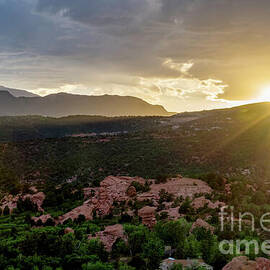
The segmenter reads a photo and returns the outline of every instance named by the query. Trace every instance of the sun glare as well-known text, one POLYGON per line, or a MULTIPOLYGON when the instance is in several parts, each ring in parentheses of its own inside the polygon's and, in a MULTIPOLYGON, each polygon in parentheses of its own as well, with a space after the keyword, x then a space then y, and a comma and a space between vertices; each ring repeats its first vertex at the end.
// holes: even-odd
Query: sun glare
POLYGON ((263 87, 259 95, 259 99, 263 101, 270 101, 270 85, 263 87))

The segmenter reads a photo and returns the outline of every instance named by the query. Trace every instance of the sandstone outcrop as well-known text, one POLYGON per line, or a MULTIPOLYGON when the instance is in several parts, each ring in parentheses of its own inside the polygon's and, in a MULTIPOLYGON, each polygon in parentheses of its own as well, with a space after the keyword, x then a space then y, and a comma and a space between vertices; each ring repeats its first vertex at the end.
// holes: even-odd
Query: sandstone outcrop
MULTIPOLYGON (((152 228, 156 222, 155 214, 156 214, 156 206, 158 206, 160 197, 160 189, 171 194, 176 198, 182 196, 183 198, 190 197, 194 197, 194 195, 199 193, 208 194, 212 192, 212 189, 204 182, 197 179, 183 178, 180 176, 170 179, 165 183, 156 184, 150 181, 150 191, 138 194, 135 187, 130 185, 133 181, 145 186, 146 180, 138 177, 108 176, 100 183, 100 187, 94 188, 85 188, 84 193, 86 201, 82 205, 59 217, 57 223, 62 223, 68 219, 74 220, 80 215, 84 215, 87 220, 92 219, 94 212, 98 217, 103 217, 110 214, 115 206, 120 203, 127 206, 127 201, 150 201, 155 207, 145 207, 139 210, 139 215, 142 219, 143 224, 147 225, 148 227, 152 228)), ((165 208, 163 209, 167 212, 169 219, 176 219, 180 217, 179 211, 179 207, 172 207, 172 202, 164 202, 165 208)), ((219 202, 215 203, 215 204, 203 197, 194 200, 194 207, 203 207, 207 202, 211 209, 219 206, 219 202)))
POLYGON ((193 198, 195 194, 199 194, 200 193, 204 194, 208 194, 212 193, 212 189, 204 182, 198 179, 184 178, 180 177, 178 177, 170 179, 165 183, 156 184, 152 184, 150 187, 150 191, 138 195, 137 198, 140 201, 148 200, 156 202, 159 200, 159 194, 160 190, 164 189, 167 192, 171 194, 175 197, 180 197, 181 195, 184 199, 188 197, 193 198))
POLYGON ((94 217, 92 217, 93 213, 93 206, 91 205, 91 201, 86 201, 84 204, 63 215, 58 217, 57 221, 55 222, 63 224, 62 223, 66 222, 65 221, 69 219, 74 220, 78 218, 80 214, 81 215, 84 215, 86 220, 90 220, 94 217))
POLYGON ((19 198, 19 196, 16 196, 8 195, 4 197, 1 202, 1 209, 4 210, 6 206, 7 207, 8 207, 10 211, 11 214, 12 212, 16 207, 17 209, 17 202, 19 198))
POLYGON ((235 258, 222 269, 223 270, 269 270, 270 268, 270 260, 263 258, 257 258, 256 261, 252 261, 248 259, 248 258, 244 256, 240 256, 235 258))
POLYGON ((154 207, 146 206, 144 207, 138 211, 138 216, 142 218, 142 223, 150 228, 152 228, 156 223, 156 216, 155 218, 156 208, 154 207))
POLYGON ((89 199, 83 203, 84 204, 76 208, 62 216, 58 217, 58 222, 62 223, 66 220, 70 219, 74 220, 80 215, 84 215, 87 220, 92 220, 94 210, 98 216, 105 216, 111 213, 111 211, 115 202, 126 202, 129 198, 126 191, 130 186, 133 181, 139 182, 144 185, 145 181, 143 178, 135 177, 122 177, 108 176, 100 184, 100 188, 85 188, 84 191, 85 198, 89 199))
POLYGON ((14 196, 10 195, 5 196, 2 200, 1 203, 1 207, 3 210, 6 206, 9 207, 11 213, 16 207, 17 209, 17 202, 21 197, 23 201, 24 200, 27 198, 29 198, 33 203, 37 205, 38 211, 43 212, 44 212, 43 208, 42 207, 43 202, 45 199, 45 195, 43 192, 39 192, 34 194, 18 195, 14 196))
POLYGON ((127 241, 127 237, 125 236, 123 226, 119 224, 115 224, 117 225, 108 226, 104 229, 106 230, 96 233, 96 236, 94 237, 90 235, 88 238, 89 239, 93 239, 98 238, 104 245, 106 250, 109 252, 112 250, 113 245, 116 241, 118 238, 123 239, 126 243, 127 241))
POLYGON ((92 201, 100 216, 108 215, 113 207, 113 203, 116 202, 126 202, 129 198, 126 191, 130 186, 133 181, 135 181, 141 184, 145 184, 145 180, 143 178, 135 177, 120 177, 108 176, 100 183, 100 187, 96 195, 93 199, 92 201))
POLYGON ((205 221, 201 219, 197 219, 193 224, 190 230, 190 232, 193 232, 194 229, 199 228, 206 228, 204 229, 211 231, 209 232, 214 233, 215 228, 205 221))
POLYGON ((176 220, 180 218, 181 216, 181 214, 179 212, 179 207, 175 207, 177 208, 170 208, 167 210, 161 212, 166 212, 168 215, 168 219, 172 220, 176 220))
POLYGON ((36 223, 40 220, 43 224, 47 222, 48 219, 52 219, 53 221, 53 219, 50 214, 46 214, 48 215, 42 215, 38 217, 32 217, 32 220, 36 223))
POLYGON ((209 208, 214 209, 221 208, 219 207, 225 206, 225 203, 217 201, 214 203, 202 196, 203 197, 195 198, 192 203, 192 207, 195 209, 198 209, 203 207, 206 206, 209 208))

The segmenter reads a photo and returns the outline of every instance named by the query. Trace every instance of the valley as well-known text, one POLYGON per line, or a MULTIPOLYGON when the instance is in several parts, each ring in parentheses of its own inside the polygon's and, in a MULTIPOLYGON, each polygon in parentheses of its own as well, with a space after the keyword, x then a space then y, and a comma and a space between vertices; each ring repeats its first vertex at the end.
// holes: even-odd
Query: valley
MULTIPOLYGON (((258 223, 259 217, 269 209, 269 171, 268 167, 269 153, 269 103, 263 103, 228 109, 179 114, 169 117, 125 117, 115 118, 80 116, 61 118, 45 118, 37 116, 5 117, 0 118, 1 133, 0 156, 0 178, 2 215, 0 221, 2 241, 0 247, 4 254, 0 262, 1 268, 5 269, 10 264, 16 265, 21 269, 30 269, 36 265, 47 265, 49 269, 156 269, 161 265, 169 263, 165 250, 169 248, 171 256, 196 269, 209 269, 195 267, 196 259, 202 259, 204 264, 220 270, 238 254, 222 256, 217 245, 224 239, 244 239, 255 238, 262 242, 268 237, 268 233, 261 230, 251 231, 247 221, 242 232, 230 232, 229 223, 225 231, 220 231, 219 210, 224 205, 234 206, 236 212, 252 212, 258 223), (187 257, 195 260, 187 262, 187 257), (23 256, 23 261, 17 256, 23 256), (6 252, 13 249, 13 253, 6 252)), ((252 260, 265 254, 255 254, 248 257, 252 260)))

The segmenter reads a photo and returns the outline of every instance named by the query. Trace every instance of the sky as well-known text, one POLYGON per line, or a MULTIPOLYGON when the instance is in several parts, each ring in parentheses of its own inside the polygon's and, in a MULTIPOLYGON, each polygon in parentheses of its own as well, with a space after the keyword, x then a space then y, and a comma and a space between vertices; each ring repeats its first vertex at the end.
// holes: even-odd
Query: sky
POLYGON ((52 93, 63 92, 91 95, 101 95, 106 94, 135 96, 143 99, 152 104, 162 104, 168 111, 177 112, 227 107, 253 102, 270 100, 270 0, 85 0, 0 0, 0 85, 13 88, 25 89, 44 96, 52 93))

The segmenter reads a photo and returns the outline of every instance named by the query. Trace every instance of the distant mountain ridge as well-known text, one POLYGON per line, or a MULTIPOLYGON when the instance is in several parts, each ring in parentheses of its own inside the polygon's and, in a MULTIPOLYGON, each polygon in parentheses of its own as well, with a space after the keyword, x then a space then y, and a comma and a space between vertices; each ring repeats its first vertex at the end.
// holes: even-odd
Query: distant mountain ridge
POLYGON ((30 97, 23 96, 17 97, 12 95, 10 91, 0 91, 0 116, 36 115, 56 117, 61 117, 71 115, 91 115, 114 116, 168 116, 173 114, 168 112, 160 105, 152 105, 138 98, 129 96, 112 96, 110 95, 96 96, 76 95, 64 93, 54 94, 43 97, 38 96, 30 97))
POLYGON ((0 86, 0 91, 6 91, 8 92, 15 97, 38 97, 38 95, 37 95, 25 90, 15 89, 8 88, 3 86, 0 86))

